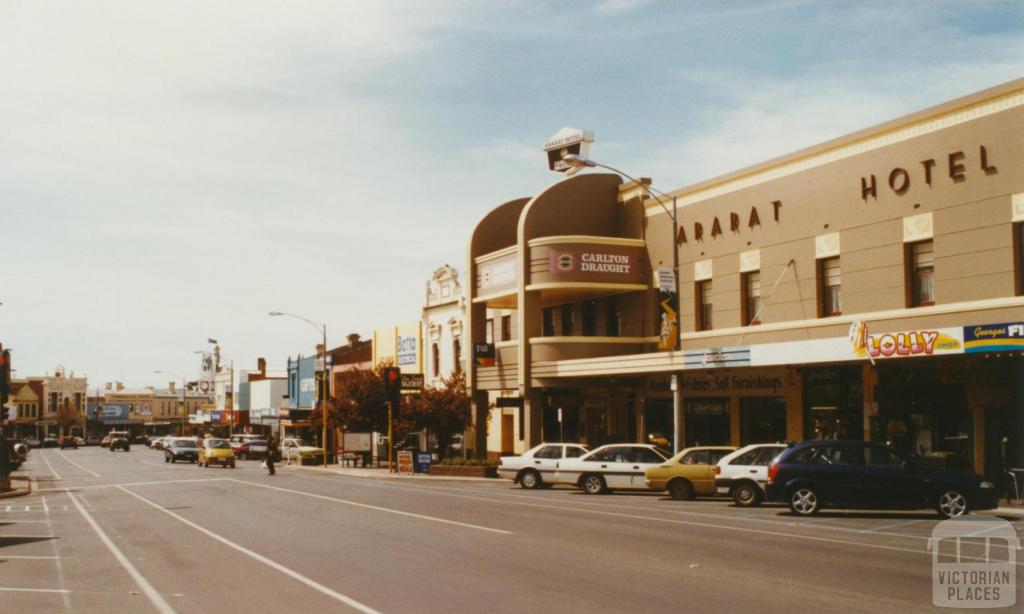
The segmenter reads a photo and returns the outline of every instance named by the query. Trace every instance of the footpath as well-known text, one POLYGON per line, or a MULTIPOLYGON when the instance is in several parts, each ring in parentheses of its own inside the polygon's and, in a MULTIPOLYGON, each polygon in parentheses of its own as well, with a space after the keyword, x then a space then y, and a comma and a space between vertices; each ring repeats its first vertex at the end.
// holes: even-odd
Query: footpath
POLYGON ((439 481, 459 481, 498 482, 498 478, 452 476, 432 476, 428 474, 405 474, 389 473, 387 468, 340 467, 336 465, 320 466, 287 465, 282 463, 276 466, 280 468, 288 467, 298 470, 340 475, 351 477, 378 479, 430 480, 439 481))
POLYGON ((32 487, 30 479, 26 476, 16 476, 12 475, 10 478, 10 489, 0 490, 0 499, 4 499, 23 496, 31 494, 32 487), (23 486, 19 486, 19 483, 23 483, 23 486))

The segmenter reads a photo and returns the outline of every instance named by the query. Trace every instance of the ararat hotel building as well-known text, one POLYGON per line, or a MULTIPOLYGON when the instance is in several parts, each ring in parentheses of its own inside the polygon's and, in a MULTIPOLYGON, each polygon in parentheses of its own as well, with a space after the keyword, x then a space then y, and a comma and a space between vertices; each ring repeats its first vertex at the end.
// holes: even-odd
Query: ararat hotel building
POLYGON ((488 212, 475 227, 469 245, 470 308, 467 317, 474 351, 466 372, 475 410, 477 448, 495 454, 521 451, 542 441, 567 440, 593 445, 664 437, 685 444, 743 444, 762 441, 861 437, 911 449, 947 466, 966 465, 990 472, 1024 465, 1024 78, 673 192, 679 207, 679 231, 674 233, 670 216, 636 184, 609 173, 592 172, 563 179, 535 196, 509 201, 488 212), (681 350, 659 351, 661 308, 654 270, 672 263, 672 248, 679 252, 681 350))

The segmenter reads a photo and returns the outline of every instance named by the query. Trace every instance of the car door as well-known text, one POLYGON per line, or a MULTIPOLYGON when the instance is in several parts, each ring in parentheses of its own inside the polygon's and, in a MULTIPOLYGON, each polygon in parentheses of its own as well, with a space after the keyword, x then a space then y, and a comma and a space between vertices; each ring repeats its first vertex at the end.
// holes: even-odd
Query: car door
POLYGON ((892 508, 918 507, 924 504, 926 497, 925 489, 927 485, 924 475, 913 465, 885 446, 874 444, 867 444, 864 449, 866 474, 864 490, 865 504, 879 507, 892 508))
POLYGON ((631 487, 637 489, 647 489, 646 478, 646 469, 663 463, 667 460, 649 448, 643 447, 634 448, 633 462, 630 466, 631 473, 630 478, 631 487))
POLYGON ((563 446, 557 445, 547 445, 535 451, 531 459, 525 463, 523 469, 532 468, 537 471, 543 481, 549 483, 553 482, 554 474, 563 455, 563 446))
POLYGON ((612 446, 606 450, 597 469, 604 477, 608 489, 627 489, 632 487, 634 468, 634 449, 630 446, 612 446))
POLYGON ((808 469, 812 478, 819 488, 821 497, 831 505, 862 505, 865 470, 863 464, 863 449, 861 445, 845 444, 824 444, 814 456, 808 469))

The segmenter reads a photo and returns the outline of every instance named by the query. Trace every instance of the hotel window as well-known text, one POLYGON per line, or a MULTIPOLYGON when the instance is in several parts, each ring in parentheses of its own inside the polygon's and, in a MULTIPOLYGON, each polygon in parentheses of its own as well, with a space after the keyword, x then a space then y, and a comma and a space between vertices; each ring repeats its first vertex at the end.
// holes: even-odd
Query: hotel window
POLYGON ((485 342, 489 344, 494 342, 494 323, 492 318, 487 318, 485 324, 485 342))
POLYGON ((543 325, 542 336, 550 337, 555 335, 555 307, 545 307, 542 312, 543 318, 543 325))
POLYGON ((505 315, 501 317, 501 341, 507 341, 512 339, 512 320, 511 315, 505 315))
POLYGON ((573 334, 574 322, 573 305, 563 305, 561 308, 561 327, 560 334, 563 336, 570 336, 573 334))
POLYGON ((597 332, 597 300, 589 300, 582 303, 582 334, 585 336, 596 336, 597 332))
POLYGON ((1017 296, 1024 295, 1024 222, 1020 222, 1013 225, 1014 241, 1014 260, 1015 282, 1015 292, 1017 296))
POLYGON ((753 325, 760 324, 761 294, 761 280, 759 271, 752 271, 742 274, 743 309, 742 320, 742 325, 753 325))
POLYGON ((696 313, 697 319, 696 326, 697 330, 711 330, 713 326, 713 322, 712 317, 713 313, 712 306, 712 284, 711 280, 705 280, 696 283, 696 295, 698 308, 696 313))
POLYGON ((621 328, 621 315, 618 308, 615 296, 606 298, 606 309, 605 320, 606 336, 619 336, 621 328))
POLYGON ((839 257, 824 258, 818 261, 819 295, 819 317, 826 317, 840 315, 842 310, 841 270, 839 257))
POLYGON ((438 377, 440 374, 440 360, 439 347, 437 343, 432 343, 432 355, 433 373, 434 377, 438 377))
POLYGON ((461 342, 459 338, 455 338, 453 341, 453 352, 455 359, 455 368, 456 372, 461 372, 463 369, 463 359, 461 347, 461 342))
POLYGON ((932 240, 910 244, 907 247, 908 306, 912 307, 933 305, 935 301, 934 284, 934 253, 932 240))

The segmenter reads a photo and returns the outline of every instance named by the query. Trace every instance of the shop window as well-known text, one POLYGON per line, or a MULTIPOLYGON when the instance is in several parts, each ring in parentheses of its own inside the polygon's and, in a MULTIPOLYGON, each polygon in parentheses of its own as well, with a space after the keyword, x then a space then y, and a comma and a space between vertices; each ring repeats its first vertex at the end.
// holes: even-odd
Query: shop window
POLYGON ((542 336, 547 337, 555 336, 555 307, 545 307, 542 312, 543 318, 543 325, 542 336))
POLYGON ((512 339, 512 321, 511 315, 505 315, 501 317, 501 341, 507 341, 512 339))
POLYGON ((742 317, 742 325, 753 325, 760 324, 761 294, 761 280, 759 271, 754 271, 742 274, 742 306, 743 310, 742 317))
POLYGON ((433 343, 431 351, 432 351, 433 377, 440 377, 440 358, 439 347, 437 343, 433 343))
POLYGON ((841 274, 840 261, 838 257, 818 260, 819 309, 819 317, 825 317, 841 315, 842 308, 841 274))
POLYGON ((608 297, 606 300, 606 320, 605 324, 606 330, 606 336, 619 336, 621 328, 621 315, 618 309, 617 301, 615 297, 608 297))
POLYGON ((698 308, 696 311, 697 320, 696 325, 697 330, 711 330, 713 326, 713 322, 712 317, 713 313, 712 306, 712 284, 711 280, 705 280, 696 283, 696 295, 698 308))
POLYGON ((574 329, 574 317, 572 305, 563 305, 561 308, 561 328, 560 333, 564 336, 569 336, 573 335, 574 329))
POLYGON ((908 245, 906 254, 907 270, 907 281, 908 307, 929 306, 935 303, 934 284, 934 253, 932 241, 924 241, 908 245))
POLYGON ((490 344, 494 342, 494 323, 492 318, 487 318, 485 325, 485 342, 490 344))
POLYGON ((1014 242, 1014 261, 1015 283, 1015 292, 1017 296, 1024 295, 1024 222, 1018 222, 1013 225, 1014 242))
POLYGON ((597 300, 589 300, 582 303, 582 334, 585 336, 596 336, 597 332, 597 322, 596 318, 597 308, 597 300))

